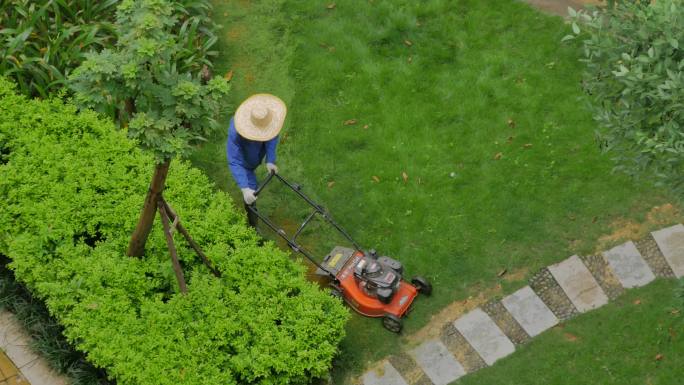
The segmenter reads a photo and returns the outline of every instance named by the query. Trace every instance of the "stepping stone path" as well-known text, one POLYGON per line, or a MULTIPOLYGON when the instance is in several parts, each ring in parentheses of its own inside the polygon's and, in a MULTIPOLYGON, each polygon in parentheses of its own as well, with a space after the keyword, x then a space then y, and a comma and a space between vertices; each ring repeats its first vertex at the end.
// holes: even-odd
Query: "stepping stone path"
POLYGON ((679 278, 684 276, 684 225, 680 224, 654 232, 652 234, 665 259, 667 260, 674 273, 675 277, 679 278))
POLYGON ((548 329, 556 325, 559 321, 557 318, 546 305, 534 292, 529 286, 527 286, 504 298, 502 302, 505 307, 531 338, 548 329))
POLYGON ((608 302, 608 298, 600 287, 591 273, 578 256, 574 255, 562 262, 549 266, 548 269, 578 311, 585 312, 602 306, 608 302))
POLYGON ((514 352, 515 348, 513 344, 504 334, 489 316, 483 310, 476 308, 453 323, 456 328, 482 357, 486 364, 491 366, 494 362, 514 352))
POLYGON ((678 224, 651 233, 647 238, 634 242, 630 241, 599 254, 585 257, 574 255, 563 261, 543 269, 530 279, 530 284, 505 297, 500 301, 491 301, 446 324, 439 338, 426 341, 406 353, 400 352, 382 363, 380 368, 366 373, 362 379, 363 385, 446 385, 468 374, 487 366, 493 365, 496 361, 513 353, 516 345, 522 344, 556 325, 561 321, 602 306, 617 297, 627 289, 646 285, 658 277, 684 277, 684 225, 678 224))
POLYGON ((630 288, 643 286, 655 279, 655 276, 637 249, 633 242, 630 241, 626 243, 618 246, 604 253, 604 256, 617 276, 623 287, 630 288))
POLYGON ((421 345, 411 352, 416 361, 435 385, 446 385, 466 374, 462 365, 456 360, 443 343, 438 340, 431 340, 421 345))

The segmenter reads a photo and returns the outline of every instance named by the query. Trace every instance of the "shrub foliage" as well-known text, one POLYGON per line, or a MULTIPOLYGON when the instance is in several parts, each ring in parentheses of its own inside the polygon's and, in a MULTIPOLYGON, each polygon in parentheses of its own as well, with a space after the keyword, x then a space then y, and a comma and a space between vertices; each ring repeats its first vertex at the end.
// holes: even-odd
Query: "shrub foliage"
MULTIPOLYGON (((23 94, 44 97, 59 90, 66 85, 69 74, 84 60, 87 53, 113 47, 116 43, 118 35, 113 25, 116 8, 123 1, 117 0, 94 1, 90 0, 0 0, 0 73, 14 80, 23 94)), ((178 0, 170 2, 177 19, 172 31, 177 37, 180 50, 179 70, 198 73, 204 65, 211 67, 210 59, 218 53, 213 48, 217 38, 215 31, 216 27, 209 16, 211 9, 210 0, 178 0)))
POLYGON ((119 37, 115 47, 86 55, 86 59, 74 72, 70 78, 71 86, 76 91, 76 102, 83 106, 118 117, 121 124, 129 126, 129 135, 139 141, 142 146, 154 152, 159 164, 178 155, 185 155, 193 142, 203 139, 219 127, 216 118, 222 110, 222 99, 229 91, 228 82, 221 77, 203 78, 200 70, 207 62, 202 47, 214 45, 215 35, 198 47, 187 47, 188 35, 192 35, 186 20, 178 31, 182 14, 173 1, 159 0, 124 0, 117 8, 114 28, 119 37))
POLYGON ((47 304, 49 311, 63 324, 67 338, 92 361, 123 385, 188 384, 303 384, 326 373, 342 336, 347 314, 346 308, 304 278, 303 268, 270 243, 259 247, 257 238, 224 195, 215 192, 205 176, 181 161, 168 174, 166 193, 185 224, 223 275, 217 280, 177 236, 178 253, 188 277, 188 295, 178 294, 159 220, 155 223, 143 260, 124 256, 129 234, 148 186, 142 172, 153 164, 151 155, 143 153, 124 133, 92 112, 76 113, 76 107, 57 100, 30 101, 14 92, 10 83, 0 78, 0 146, 4 155, 0 167, 0 253, 10 256, 16 276, 47 304))
POLYGON ((612 150, 619 163, 618 168, 633 174, 645 171, 653 172, 660 181, 684 191, 684 1, 680 0, 652 1, 620 1, 593 13, 579 12, 574 15, 573 34, 564 39, 581 38, 587 71, 584 80, 585 91, 594 99, 595 117, 601 126, 600 139, 605 149, 612 150))

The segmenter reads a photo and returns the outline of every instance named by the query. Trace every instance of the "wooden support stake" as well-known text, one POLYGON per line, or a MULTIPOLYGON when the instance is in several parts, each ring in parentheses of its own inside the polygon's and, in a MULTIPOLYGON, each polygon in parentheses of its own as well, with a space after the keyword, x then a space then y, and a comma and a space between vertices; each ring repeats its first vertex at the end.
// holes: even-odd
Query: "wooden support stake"
POLYGON ((187 287, 185 282, 184 275, 177 256, 177 252, 173 241, 173 237, 170 228, 168 215, 166 211, 165 206, 163 199, 159 199, 157 203, 162 222, 167 243, 171 256, 172 263, 179 286, 181 293, 187 294, 187 287))
POLYGON ((161 200, 164 206, 166 211, 173 219, 173 223, 175 224, 175 228, 183 235, 193 249, 202 260, 209 270, 217 277, 221 277, 220 271, 213 266, 212 265, 205 254, 203 252, 200 247, 191 236, 182 224, 179 217, 166 201, 165 201, 162 196, 161 200))

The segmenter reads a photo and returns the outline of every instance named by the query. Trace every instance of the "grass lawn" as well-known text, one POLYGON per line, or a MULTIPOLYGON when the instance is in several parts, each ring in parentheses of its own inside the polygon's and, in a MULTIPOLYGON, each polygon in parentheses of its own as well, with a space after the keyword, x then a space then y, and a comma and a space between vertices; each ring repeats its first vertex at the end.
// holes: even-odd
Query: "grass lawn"
POLYGON ((463 385, 492 384, 505 385, 532 384, 547 385, 577 384, 626 385, 666 385, 682 383, 681 370, 684 354, 684 318, 681 312, 682 299, 674 300, 673 289, 678 282, 672 280, 659 280, 646 287, 630 291, 613 303, 574 319, 541 335, 492 367, 484 369, 457 382, 463 385))
MULTIPOLYGON (((221 55, 215 69, 222 74, 232 70, 233 106, 254 92, 271 92, 284 98, 290 110, 279 148, 279 164, 283 175, 304 184, 304 190, 326 205, 333 215, 362 244, 403 261, 408 275, 421 274, 432 280, 435 290, 431 298, 419 301, 405 324, 406 336, 427 324, 431 316, 453 300, 461 300, 499 282, 499 271, 519 272, 518 281, 504 284, 504 292, 520 287, 526 275, 573 254, 586 254, 596 250, 599 236, 616 231, 627 222, 646 223, 640 230, 665 226, 647 223, 646 215, 654 205, 681 203, 669 192, 610 173, 613 165, 608 156, 600 154, 593 136, 595 127, 579 87, 582 68, 575 48, 558 43, 569 30, 560 18, 546 16, 517 1, 445 0, 294 1, 290 0, 216 0, 214 18, 225 26, 219 42, 221 55)), ((336 383, 363 370, 366 364, 393 351, 407 339, 384 332, 379 321, 355 316, 351 319, 335 372, 336 383)), ((220 187, 241 200, 227 170, 224 151, 225 134, 221 134, 199 149, 191 160, 210 174, 220 187)), ((303 210, 288 195, 264 194, 259 205, 289 226, 302 217, 303 210)), ((334 246, 327 235, 314 231, 306 242, 322 251, 334 246)))

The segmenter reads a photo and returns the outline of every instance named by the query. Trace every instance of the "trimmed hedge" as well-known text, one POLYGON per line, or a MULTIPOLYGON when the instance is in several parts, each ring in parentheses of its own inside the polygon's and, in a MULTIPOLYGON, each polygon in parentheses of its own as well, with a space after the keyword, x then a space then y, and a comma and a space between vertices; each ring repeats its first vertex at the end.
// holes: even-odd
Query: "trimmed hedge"
POLYGON ((126 247, 146 191, 152 160, 121 132, 92 112, 77 113, 75 107, 57 100, 31 101, 16 94, 8 80, 0 80, 0 194, 0 253, 10 256, 17 279, 26 284, 64 326, 66 337, 96 365, 104 368, 120 384, 152 385, 157 384, 301 384, 326 374, 343 335, 348 312, 341 304, 304 278, 304 267, 270 243, 259 247, 259 240, 224 194, 216 193, 205 176, 182 161, 171 164, 165 195, 191 233, 223 274, 221 280, 213 277, 180 236, 175 239, 188 282, 189 295, 178 294, 159 219, 155 223, 144 259, 125 257, 126 247))

